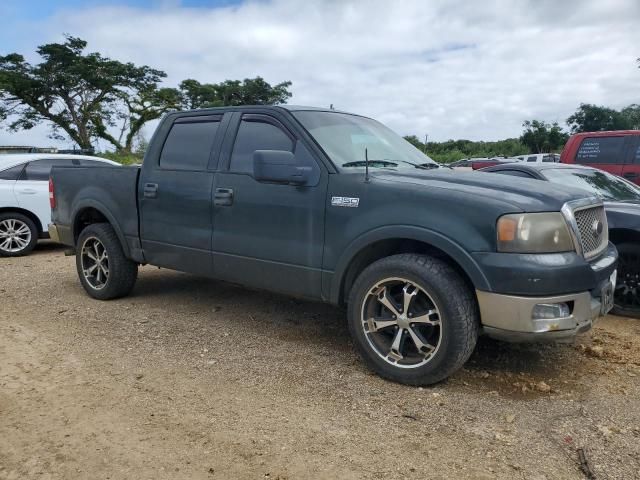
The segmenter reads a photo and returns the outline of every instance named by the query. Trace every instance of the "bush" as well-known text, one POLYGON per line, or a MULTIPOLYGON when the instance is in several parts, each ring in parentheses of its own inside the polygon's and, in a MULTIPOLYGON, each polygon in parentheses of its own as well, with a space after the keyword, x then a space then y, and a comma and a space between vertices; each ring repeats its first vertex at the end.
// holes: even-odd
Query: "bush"
POLYGON ((142 163, 143 157, 143 153, 135 153, 113 152, 102 152, 95 154, 97 156, 111 160, 119 163, 123 165, 129 165, 138 164, 142 163))

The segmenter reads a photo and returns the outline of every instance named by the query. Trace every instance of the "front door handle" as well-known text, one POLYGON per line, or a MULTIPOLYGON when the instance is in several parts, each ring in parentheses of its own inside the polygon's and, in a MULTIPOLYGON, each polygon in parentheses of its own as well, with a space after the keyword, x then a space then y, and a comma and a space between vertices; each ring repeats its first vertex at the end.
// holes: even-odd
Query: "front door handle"
POLYGON ((157 198, 158 184, 152 183, 146 183, 144 186, 143 191, 145 199, 146 198, 157 198))
POLYGON ((231 206, 233 203, 233 189, 227 188, 216 188, 214 195, 214 206, 231 206))

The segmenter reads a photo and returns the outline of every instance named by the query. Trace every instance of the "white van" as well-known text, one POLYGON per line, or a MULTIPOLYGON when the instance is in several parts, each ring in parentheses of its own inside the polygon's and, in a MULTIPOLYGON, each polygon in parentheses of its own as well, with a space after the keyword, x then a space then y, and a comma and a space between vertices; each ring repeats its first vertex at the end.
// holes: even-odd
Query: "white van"
POLYGON ((539 162, 537 163, 545 162, 560 163, 560 154, 542 153, 540 154, 536 154, 518 155, 516 158, 524 162, 539 162))

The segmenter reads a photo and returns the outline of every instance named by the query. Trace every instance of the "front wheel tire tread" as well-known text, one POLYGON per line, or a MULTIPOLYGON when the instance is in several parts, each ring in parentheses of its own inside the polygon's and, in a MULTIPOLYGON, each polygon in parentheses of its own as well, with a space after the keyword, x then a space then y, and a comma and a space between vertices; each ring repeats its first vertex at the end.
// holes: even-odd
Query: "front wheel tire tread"
POLYGON ((462 367, 473 352, 479 334, 480 324, 477 304, 473 291, 452 267, 440 259, 426 255, 416 254, 400 254, 384 258, 375 262, 366 268, 355 281, 350 293, 348 308, 349 329, 355 345, 367 366, 381 376, 390 380, 409 385, 429 385, 443 380, 462 367), (435 301, 442 315, 443 330, 440 349, 429 362, 422 366, 410 369, 395 367, 385 362, 371 349, 364 335, 361 318, 361 309, 365 296, 375 284, 386 277, 403 277, 420 285, 435 301))

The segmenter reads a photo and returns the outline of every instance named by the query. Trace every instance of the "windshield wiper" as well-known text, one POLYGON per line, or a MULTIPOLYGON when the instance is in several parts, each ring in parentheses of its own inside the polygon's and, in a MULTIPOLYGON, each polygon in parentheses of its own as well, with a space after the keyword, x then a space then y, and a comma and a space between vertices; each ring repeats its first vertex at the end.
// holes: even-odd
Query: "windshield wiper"
POLYGON ((421 164, 415 165, 416 168, 429 169, 441 168, 441 165, 440 165, 436 163, 423 163, 425 164, 421 164))
MULTIPOLYGON (((404 160, 394 159, 394 161, 395 161, 407 164, 419 169, 427 169, 429 170, 435 168, 439 168, 439 166, 437 163, 433 163, 427 162, 428 163, 419 164, 404 160)), ((387 161, 386 158, 385 161, 387 161)))
MULTIPOLYGON (((385 160, 368 160, 369 166, 397 167, 398 163, 393 162, 385 160)), ((363 160, 361 161, 355 161, 349 162, 342 164, 342 167, 365 167, 367 164, 367 162, 363 160)))

